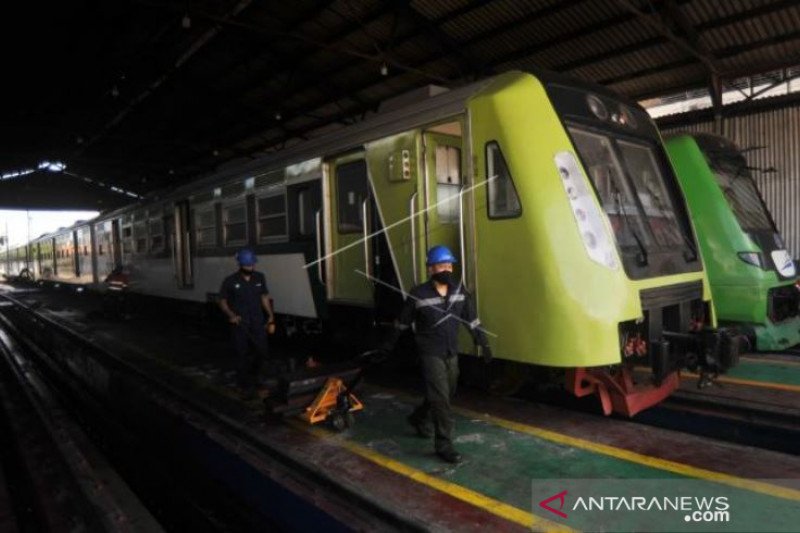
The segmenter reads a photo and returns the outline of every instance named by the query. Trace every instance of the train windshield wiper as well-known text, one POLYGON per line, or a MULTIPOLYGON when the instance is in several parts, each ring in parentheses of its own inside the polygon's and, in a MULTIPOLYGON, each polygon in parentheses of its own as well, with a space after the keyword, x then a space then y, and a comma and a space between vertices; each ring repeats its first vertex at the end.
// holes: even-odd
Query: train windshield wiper
POLYGON ((639 253, 637 256, 637 261, 640 266, 648 266, 648 253, 643 243, 631 223, 630 218, 623 206, 621 200, 621 194, 616 184, 612 179, 611 182, 614 192, 613 192, 618 212, 622 215, 625 224, 636 242, 639 249, 639 253))
MULTIPOLYGON (((698 254, 693 242, 689 238, 685 232, 681 228, 676 219, 675 222, 678 232, 691 255, 688 256, 684 253, 684 260, 687 262, 692 262, 698 260, 698 254)), ((669 219, 661 197, 657 194, 655 192, 649 184, 646 185, 648 193, 655 202, 660 213, 665 219, 669 219)))

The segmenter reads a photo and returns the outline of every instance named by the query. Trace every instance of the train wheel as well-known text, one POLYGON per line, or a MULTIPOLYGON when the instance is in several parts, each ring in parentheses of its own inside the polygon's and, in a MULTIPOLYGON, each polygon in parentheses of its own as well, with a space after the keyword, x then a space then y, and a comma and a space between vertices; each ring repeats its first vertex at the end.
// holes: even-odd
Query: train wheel
POLYGON ((328 420, 330 424, 335 431, 340 432, 344 431, 347 427, 347 421, 345 416, 341 413, 337 411, 338 412, 333 412, 328 415, 328 420))

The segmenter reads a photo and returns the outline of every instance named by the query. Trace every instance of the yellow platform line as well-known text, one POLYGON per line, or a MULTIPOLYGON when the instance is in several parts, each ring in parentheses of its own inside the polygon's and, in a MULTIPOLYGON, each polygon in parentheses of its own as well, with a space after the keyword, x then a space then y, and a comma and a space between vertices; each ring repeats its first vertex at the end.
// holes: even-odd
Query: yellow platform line
POLYGON ((800 501, 800 490, 739 477, 678 462, 646 455, 613 446, 566 435, 542 428, 489 415, 462 408, 454 408, 457 413, 470 418, 482 420, 495 425, 521 433, 527 434, 556 443, 604 455, 658 469, 678 474, 701 479, 737 488, 790 500, 800 501))
MULTIPOLYGON (((453 410, 459 414, 468 418, 481 420, 506 429, 533 436, 559 444, 600 454, 689 477, 697 478, 767 495, 800 502, 800 490, 749 479, 651 456, 605 444, 567 435, 528 424, 521 423, 468 409, 454 406, 453 410)), ((378 388, 408 399, 410 396, 404 392, 383 387, 372 387, 378 388)))
MULTIPOLYGON (((800 393, 800 386, 797 385, 751 380, 726 376, 719 376, 714 380, 723 383, 743 385, 778 390, 800 393)), ((682 372, 681 376, 693 379, 697 379, 700 377, 698 374, 689 372, 682 372)))
POLYGON ((744 361, 757 364, 767 364, 777 366, 800 366, 800 362, 796 361, 790 361, 771 359, 766 354, 763 358, 748 356, 744 356, 740 357, 740 361, 744 361))
POLYGON ((537 531, 554 531, 573 532, 577 531, 563 525, 547 520, 531 513, 457 484, 447 481, 377 452, 365 446, 346 439, 333 439, 331 433, 293 419, 286 421, 292 426, 312 434, 319 438, 335 444, 386 469, 441 492, 509 521, 537 531))

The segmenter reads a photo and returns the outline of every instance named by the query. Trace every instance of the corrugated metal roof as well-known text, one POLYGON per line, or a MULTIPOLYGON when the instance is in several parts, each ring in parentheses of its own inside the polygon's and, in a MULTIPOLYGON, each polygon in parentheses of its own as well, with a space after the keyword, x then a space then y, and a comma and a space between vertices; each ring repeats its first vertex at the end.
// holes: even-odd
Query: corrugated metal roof
MULTIPOLYGON (((800 107, 794 106, 730 117, 723 120, 721 134, 737 143, 741 148, 754 147, 764 147, 745 152, 745 156, 750 166, 754 168, 752 174, 765 201, 770 210, 792 256, 796 258, 800 257, 800 210, 796 207, 800 197, 800 146, 797 141, 800 136, 800 107), (774 168, 776 172, 763 172, 770 168, 774 168)), ((664 134, 686 133, 715 133, 714 123, 707 121, 691 125, 670 127, 664 130, 664 134)))
MULTIPOLYGON (((137 192, 210 170, 229 159, 283 147, 368 115, 385 99, 431 82, 455 87, 510 68, 549 68, 608 85, 634 99, 707 85, 711 72, 700 56, 708 56, 718 74, 731 77, 800 63, 800 2, 788 0, 632 0, 415 0, 407 3, 376 0, 295 0, 288 2, 233 0, 193 0, 189 3, 154 0, 150 2, 86 3, 41 13, 31 7, 30 25, 54 40, 47 57, 33 58, 30 65, 55 65, 54 71, 23 76, 0 113, 9 122, 2 132, 0 168, 20 168, 23 157, 48 158, 59 154, 74 169, 137 192), (53 79, 70 79, 70 91, 49 82, 53 79), (187 8, 192 20, 191 28, 180 27, 187 8)), ((9 64, 8 72, 29 72, 9 64)))

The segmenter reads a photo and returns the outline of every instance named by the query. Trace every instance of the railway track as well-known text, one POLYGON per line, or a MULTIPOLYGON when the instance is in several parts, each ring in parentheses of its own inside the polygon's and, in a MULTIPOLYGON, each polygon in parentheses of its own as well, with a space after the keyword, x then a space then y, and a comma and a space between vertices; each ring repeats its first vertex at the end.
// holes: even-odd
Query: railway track
POLYGON ((103 451, 96 446, 53 389, 46 377, 35 370, 25 352, 0 324, 0 479, 5 502, 0 501, 0 508, 6 508, 0 527, 1 531, 162 531, 159 523, 136 496, 103 451))
POLYGON ((293 458, 289 450, 276 449, 241 422, 183 394, 169 383, 150 375, 62 324, 31 309, 8 295, 0 295, 0 326, 23 345, 40 372, 54 382, 103 441, 129 449, 120 451, 121 472, 134 478, 143 471, 161 471, 164 475, 158 484, 138 479, 143 499, 150 498, 151 510, 167 519, 169 529, 182 531, 283 529, 299 519, 315 526, 339 531, 345 522, 349 527, 388 530, 421 530, 422 526, 410 517, 397 515, 372 500, 370 495, 352 490, 293 458), (158 492, 158 486, 166 486, 174 497, 158 492), (141 455, 125 458, 126 452, 141 455), (268 504, 272 501, 281 501, 281 506, 268 504), (123 468, 126 461, 135 468, 123 468))
POLYGON ((704 395, 702 390, 691 392, 681 389, 660 405, 638 414, 635 421, 664 428, 682 431, 745 445, 796 455, 800 454, 800 410, 758 401, 740 399, 733 396, 724 397, 704 395))

